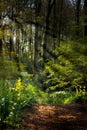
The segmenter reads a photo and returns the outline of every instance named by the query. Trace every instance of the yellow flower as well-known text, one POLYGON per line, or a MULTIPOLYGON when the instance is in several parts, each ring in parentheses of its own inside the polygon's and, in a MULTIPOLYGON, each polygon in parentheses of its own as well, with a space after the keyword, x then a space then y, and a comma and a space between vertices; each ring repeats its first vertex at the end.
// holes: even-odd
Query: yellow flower
POLYGON ((11 88, 11 90, 15 90, 15 88, 11 88))
POLYGON ((16 83, 16 90, 18 90, 18 91, 22 89, 23 88, 23 84, 21 80, 21 78, 19 78, 16 83))
POLYGON ((18 96, 19 98, 20 94, 19 92, 17 96, 18 96))

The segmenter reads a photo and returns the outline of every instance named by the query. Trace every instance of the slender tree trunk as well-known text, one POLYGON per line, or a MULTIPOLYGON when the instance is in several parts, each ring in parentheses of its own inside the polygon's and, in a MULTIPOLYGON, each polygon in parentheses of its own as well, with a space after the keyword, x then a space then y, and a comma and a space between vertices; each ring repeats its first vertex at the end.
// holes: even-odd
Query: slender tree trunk
MULTIPOLYGON (((15 60, 17 64, 18 71, 20 71, 20 62, 19 58, 20 50, 20 38, 19 40, 18 36, 16 36, 16 55, 15 60)), ((19 29, 17 27, 16 34, 17 35, 19 35, 19 29)))
POLYGON ((46 19, 46 23, 45 34, 43 48, 43 56, 44 64, 47 60, 46 56, 47 54, 47 49, 48 51, 47 44, 48 44, 47 39, 49 37, 47 37, 49 30, 50 21, 50 17, 52 10, 55 0, 49 0, 48 3, 47 12, 46 19))
POLYGON ((9 42, 9 46, 10 44, 9 49, 9 54, 11 60, 12 57, 13 45, 13 40, 10 36, 9 42))
POLYGON ((58 34, 58 39, 59 41, 58 46, 60 46, 61 32, 62 34, 61 30, 62 32, 62 23, 63 11, 63 4, 64 0, 61 0, 60 4, 60 8, 59 21, 59 25, 58 29, 59 27, 58 34))
POLYGON ((2 57, 2 52, 3 48, 2 45, 3 47, 2 39, 0 39, 0 57, 2 57))
POLYGON ((87 0, 84 0, 84 36, 86 36, 87 38, 87 0))
POLYGON ((36 73, 38 69, 37 63, 38 59, 38 45, 39 41, 38 40, 38 30, 39 32, 38 27, 35 27, 35 37, 34 50, 34 73, 36 73))
POLYGON ((57 25, 58 27, 57 22, 57 8, 56 4, 57 4, 56 0, 55 0, 54 4, 53 13, 53 48, 55 51, 56 45, 55 40, 57 37, 57 25))
POLYGON ((76 3, 76 35, 78 38, 80 31, 79 29, 80 25, 80 13, 81 7, 80 9, 81 4, 81 0, 77 0, 76 3))
POLYGON ((38 70, 38 66, 37 63, 39 56, 39 45, 40 47, 39 42, 39 38, 38 40, 39 33, 39 29, 38 25, 39 25, 38 17, 40 17, 41 6, 42 6, 41 0, 36 0, 35 2, 36 8, 35 12, 36 10, 35 14, 36 20, 35 32, 35 36, 34 49, 34 74, 36 74, 38 70))

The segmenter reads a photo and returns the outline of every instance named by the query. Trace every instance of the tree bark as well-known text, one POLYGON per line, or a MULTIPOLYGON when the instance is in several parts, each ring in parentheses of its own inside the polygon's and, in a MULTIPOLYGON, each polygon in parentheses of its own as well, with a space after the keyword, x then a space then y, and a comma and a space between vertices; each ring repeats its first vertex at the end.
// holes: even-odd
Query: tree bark
POLYGON ((2 45, 3 47, 2 39, 0 39, 0 57, 2 57, 2 47, 3 49, 2 45))
POLYGON ((86 36, 87 38, 87 0, 84 0, 84 36, 86 36))
POLYGON ((46 22, 45 34, 43 48, 43 56, 44 64, 47 60, 46 56, 47 52, 47 35, 49 31, 49 29, 50 19, 49 21, 52 10, 55 0, 49 0, 48 3, 47 9, 46 22))
POLYGON ((59 15, 59 19, 58 32, 58 42, 59 40, 58 46, 60 46, 60 42, 61 36, 62 26, 63 14, 63 6, 64 0, 61 0, 60 4, 60 8, 59 12, 60 10, 59 15))
POLYGON ((81 4, 81 0, 77 0, 76 3, 76 36, 79 36, 80 30, 79 31, 80 23, 80 11, 81 7, 80 9, 81 4))

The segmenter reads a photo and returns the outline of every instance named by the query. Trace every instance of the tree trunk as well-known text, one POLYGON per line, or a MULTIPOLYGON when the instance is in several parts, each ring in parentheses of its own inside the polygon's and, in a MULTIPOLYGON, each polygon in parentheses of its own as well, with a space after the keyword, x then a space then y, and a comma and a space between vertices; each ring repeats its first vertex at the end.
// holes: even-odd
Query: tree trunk
POLYGON ((80 21, 80 11, 81 7, 80 9, 81 1, 82 0, 77 0, 76 3, 76 36, 79 36, 80 30, 79 31, 80 21))
POLYGON ((64 0, 61 0, 60 4, 60 8, 59 12, 60 10, 59 15, 59 24, 58 29, 59 27, 58 32, 58 42, 59 40, 58 46, 60 46, 60 42, 62 31, 61 33, 62 29, 62 25, 63 15, 63 4, 64 0))
POLYGON ((36 0, 35 3, 36 7, 35 14, 36 23, 35 30, 35 35, 34 48, 34 74, 37 73, 38 69, 37 60, 38 62, 39 54, 39 41, 38 37, 39 33, 39 29, 38 25, 39 25, 38 17, 40 17, 41 5, 42 5, 41 0, 36 0))
POLYGON ((49 28, 50 20, 49 21, 52 10, 55 0, 49 0, 48 3, 47 9, 46 22, 45 34, 43 48, 43 56, 44 64, 47 60, 47 56, 46 58, 48 48, 47 47, 47 36, 49 32, 49 28))
POLYGON ((87 38, 87 0, 84 0, 84 36, 86 36, 87 38))
POLYGON ((13 47, 13 40, 10 36, 9 43, 9 55, 11 60, 12 56, 10 55, 12 55, 13 47))
POLYGON ((2 47, 3 49, 2 45, 3 47, 2 39, 0 39, 0 57, 2 57, 2 47))
POLYGON ((54 4, 53 13, 53 33, 52 31, 53 35, 53 48, 55 51, 56 45, 55 40, 57 37, 57 25, 58 27, 57 22, 57 12, 58 14, 57 9, 56 3, 57 4, 56 0, 55 0, 54 4))

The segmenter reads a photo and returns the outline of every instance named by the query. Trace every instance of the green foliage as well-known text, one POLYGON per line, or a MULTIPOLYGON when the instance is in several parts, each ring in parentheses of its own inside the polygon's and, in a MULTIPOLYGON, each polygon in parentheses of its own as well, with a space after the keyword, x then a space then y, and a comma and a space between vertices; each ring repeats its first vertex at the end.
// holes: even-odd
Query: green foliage
POLYGON ((58 104, 64 104, 77 103, 86 103, 87 101, 87 92, 81 92, 76 95, 76 93, 71 91, 60 91, 58 92, 57 90, 56 92, 50 93, 48 97, 48 104, 55 104, 53 105, 58 104))
POLYGON ((10 80, 12 81, 8 80, 4 81, 0 81, 0 100, 1 98, 0 103, 0 125, 11 125, 12 127, 15 126, 19 126, 20 124, 20 119, 21 111, 24 107, 29 106, 30 106, 34 103, 47 103, 48 96, 49 95, 41 91, 38 87, 34 86, 33 85, 28 83, 28 85, 25 80, 25 82, 20 79, 22 78, 17 78, 19 79, 15 81, 17 82, 10 80))
POLYGON ((57 57, 57 60, 51 59, 45 64, 45 68, 43 72, 40 70, 38 74, 34 75, 32 74, 28 74, 25 70, 25 68, 23 64, 21 73, 18 72, 18 70, 17 63, 13 60, 2 60, 0 63, 0 78, 1 76, 0 85, 0 125, 4 124, 14 126, 19 126, 20 124, 20 119, 21 111, 24 107, 29 106, 30 106, 34 103, 45 104, 65 104, 79 102, 83 102, 83 103, 87 102, 87 60, 86 62, 87 56, 86 52, 87 50, 87 45, 83 43, 83 44, 76 42, 77 43, 70 41, 66 43, 65 42, 61 43, 61 46, 57 48, 54 52, 57 57), (11 77, 15 77, 14 75, 21 77, 17 79, 15 79, 11 77), (41 89, 45 90, 47 91, 41 91, 43 90, 41 89))
POLYGON ((0 114, 0 127, 1 125, 5 125, 9 126, 9 125, 13 127, 20 127, 21 116, 21 112, 23 108, 28 106, 28 107, 35 103, 44 104, 65 104, 79 102, 83 102, 83 103, 87 102, 87 92, 84 92, 82 91, 76 95, 74 91, 73 93, 72 90, 66 91, 62 91, 50 93, 44 92, 38 87, 33 85, 31 81, 31 83, 27 83, 26 80, 23 79, 23 82, 20 77, 16 81, 12 80, 0 81, 0 114))
POLYGON ((74 99, 76 103, 86 103, 87 101, 87 92, 81 92, 77 94, 74 99))
POLYGON ((16 61, 8 60, 1 60, 0 63, 0 79, 7 79, 16 78, 19 73, 18 66, 20 67, 20 71, 26 70, 25 69, 25 65, 21 63, 17 63, 16 61))
POLYGON ((61 46, 57 48, 54 52, 57 57, 57 60, 51 59, 53 60, 51 60, 45 65, 45 69, 44 73, 45 73, 47 78, 45 82, 44 81, 44 85, 46 85, 50 84, 49 89, 48 87, 48 91, 51 90, 57 90, 66 88, 71 87, 76 89, 77 87, 80 88, 81 86, 83 90, 84 86, 86 91, 87 87, 86 89, 87 83, 87 55, 86 53, 87 49, 87 45, 83 43, 74 42, 70 41, 69 40, 66 44, 65 42, 61 43, 61 46))
POLYGON ((76 96, 74 92, 60 91, 58 92, 54 92, 49 95, 49 100, 50 104, 65 104, 74 103, 75 102, 75 98, 76 96))
POLYGON ((4 82, 0 82, 0 100, 1 98, 0 103, 0 124, 3 125, 1 124, 6 124, 10 125, 15 126, 18 121, 20 116, 19 115, 21 111, 21 109, 29 103, 30 104, 34 102, 35 102, 35 101, 34 97, 33 92, 34 91, 33 86, 31 90, 31 86, 28 86, 26 89, 26 85, 22 82, 20 78, 19 78, 13 86, 13 83, 8 80, 4 82), (28 92, 29 88, 31 91, 32 92, 28 92))

